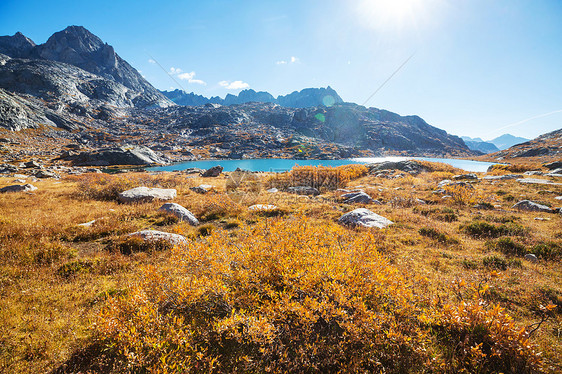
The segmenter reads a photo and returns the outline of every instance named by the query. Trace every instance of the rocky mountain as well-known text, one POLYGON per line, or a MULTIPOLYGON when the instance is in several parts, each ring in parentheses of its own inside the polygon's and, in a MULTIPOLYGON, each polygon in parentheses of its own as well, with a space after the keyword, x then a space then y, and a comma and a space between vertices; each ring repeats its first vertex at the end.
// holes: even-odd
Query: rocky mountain
POLYGON ((332 88, 309 88, 276 98, 268 93, 245 90, 236 95, 228 95, 223 99, 217 97, 209 98, 180 91, 165 92, 167 96, 181 105, 175 105, 143 79, 138 72, 116 54, 113 48, 82 27, 72 26, 51 36, 45 44, 37 45, 21 34, 0 38, 0 133, 6 141, 0 148, 0 154, 9 155, 4 162, 26 159, 33 155, 77 163, 85 155, 113 155, 118 151, 127 153, 130 147, 149 146, 163 160, 184 160, 198 158, 252 158, 256 157, 337 158, 384 155, 467 156, 472 154, 462 140, 428 124, 418 116, 403 116, 383 110, 345 103, 332 88), (27 128, 38 130, 13 136, 8 133, 27 128))
POLYGON ((503 150, 511 147, 517 144, 523 143, 528 141, 530 140, 522 137, 517 137, 510 134, 505 134, 491 140, 489 140, 489 142, 494 144, 499 150, 503 150))
MULTIPOLYGON (((52 35, 44 44, 37 45, 32 41, 19 32, 12 36, 6 36, 0 37, 0 53, 13 58, 9 65, 2 65, 2 71, 9 69, 10 71, 3 74, 3 83, 0 87, 11 90, 15 86, 21 91, 31 94, 37 93, 38 76, 49 74, 36 70, 45 68, 58 71, 69 70, 68 64, 90 73, 89 86, 88 91, 96 91, 95 95, 110 96, 108 91, 115 90, 120 91, 110 104, 121 106, 149 107, 154 106, 168 106, 172 104, 164 96, 149 83, 131 66, 116 53, 112 47, 81 26, 70 26, 65 29, 52 35), (33 78, 28 80, 28 74, 31 69, 33 78), (97 87, 95 80, 100 83, 102 87, 97 87), (57 63, 66 63, 57 68, 57 63), (90 78, 95 75, 96 79, 90 78)), ((84 75, 73 70, 67 78, 57 73, 58 81, 75 79, 77 75, 84 75)), ((48 91, 50 86, 39 87, 40 91, 48 91)), ((55 86, 64 86, 69 82, 58 82, 55 86)), ((44 76, 44 80, 56 80, 44 76)), ((70 96, 76 92, 68 92, 70 96)))
POLYGON ((532 140, 517 144, 509 148, 489 155, 497 160, 500 159, 512 158, 535 157, 553 158, 562 159, 562 128, 542 135, 532 140))
POLYGON ((284 96, 281 95, 276 98, 267 92, 249 89, 241 91, 238 95, 227 94, 225 98, 216 97, 207 98, 203 96, 192 93, 187 93, 181 90, 167 91, 161 91, 165 96, 178 105, 191 106, 203 105, 208 103, 224 105, 231 105, 242 104, 251 102, 272 103, 278 104, 283 107, 301 108, 319 106, 323 105, 328 106, 344 102, 334 89, 328 86, 327 88, 307 88, 300 91, 296 91, 284 96))
POLYGON ((499 149, 492 143, 483 141, 481 138, 472 138, 465 136, 461 137, 469 149, 487 154, 499 151, 499 149))

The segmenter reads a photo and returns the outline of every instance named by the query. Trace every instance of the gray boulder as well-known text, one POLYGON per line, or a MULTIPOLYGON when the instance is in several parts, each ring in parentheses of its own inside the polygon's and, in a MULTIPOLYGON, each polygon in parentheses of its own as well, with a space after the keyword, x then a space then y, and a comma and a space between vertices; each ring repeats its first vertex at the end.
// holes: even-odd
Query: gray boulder
POLYGON ((369 196, 369 195, 362 191, 358 192, 353 192, 342 195, 342 198, 347 199, 343 202, 348 203, 352 203, 369 204, 374 202, 376 201, 369 196))
POLYGON ((24 185, 13 185, 4 187, 0 189, 0 193, 17 192, 29 192, 37 190, 37 187, 34 186, 30 184, 26 184, 24 185))
POLYGON ((528 200, 522 200, 513 205, 512 208, 515 209, 526 211, 539 212, 543 212, 552 213, 552 209, 544 205, 528 200))
POLYGON ((319 190, 313 187, 307 186, 296 186, 292 187, 288 187, 287 190, 290 193, 292 193, 300 195, 309 195, 316 196, 320 194, 319 190))
POLYGON ((190 190, 200 194, 205 194, 214 189, 214 186, 212 185, 202 184, 200 185, 195 187, 191 187, 190 190))
POLYGON ((537 263, 538 261, 538 257, 537 259, 536 255, 528 253, 524 256, 525 260, 530 261, 528 262, 537 263))
POLYGON ((219 165, 220 166, 215 166, 208 169, 200 175, 203 177, 217 177, 222 173, 223 169, 223 167, 219 165))
POLYGON ((193 226, 197 226, 199 223, 198 219, 188 210, 184 207, 176 203, 166 203, 159 208, 159 211, 163 211, 173 215, 177 217, 181 221, 189 222, 188 223, 193 226))
POLYGON ((406 172, 413 175, 418 174, 421 172, 429 171, 426 167, 419 163, 413 160, 407 160, 405 161, 400 161, 396 162, 392 161, 383 162, 379 164, 368 165, 370 175, 371 174, 377 174, 377 172, 385 170, 398 170, 406 172))
POLYGON ((173 245, 179 245, 188 244, 187 240, 184 236, 177 234, 170 233, 154 230, 143 230, 127 235, 133 237, 139 237, 143 240, 147 242, 156 242, 162 240, 166 241, 173 245))
POLYGON ((377 228, 381 229, 393 224, 393 222, 384 217, 377 214, 367 209, 363 208, 358 208, 341 216, 338 221, 340 223, 347 226, 354 227, 360 226, 370 228, 377 228))
POLYGON ((118 197, 119 201, 123 203, 128 203, 149 202, 155 200, 171 200, 177 196, 177 191, 174 189, 148 188, 149 187, 137 187, 120 193, 118 197))

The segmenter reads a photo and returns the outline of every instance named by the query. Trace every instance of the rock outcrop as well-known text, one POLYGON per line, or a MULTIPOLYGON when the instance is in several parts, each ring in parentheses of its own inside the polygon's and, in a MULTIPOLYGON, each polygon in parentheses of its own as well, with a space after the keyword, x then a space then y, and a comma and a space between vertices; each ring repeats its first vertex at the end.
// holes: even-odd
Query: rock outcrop
POLYGON ((135 146, 133 147, 117 147, 90 152, 83 152, 77 155, 65 157, 66 160, 72 161, 73 164, 77 166, 98 166, 121 165, 141 165, 164 164, 168 162, 147 147, 141 146, 135 146))

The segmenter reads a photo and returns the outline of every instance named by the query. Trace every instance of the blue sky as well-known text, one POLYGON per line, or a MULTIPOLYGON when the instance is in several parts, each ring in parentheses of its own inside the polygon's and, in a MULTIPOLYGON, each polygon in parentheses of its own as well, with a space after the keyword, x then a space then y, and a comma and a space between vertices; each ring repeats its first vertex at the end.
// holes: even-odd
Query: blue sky
POLYGON ((12 35, 19 30, 37 43, 43 43, 53 33, 71 25, 82 25, 109 44, 159 89, 180 88, 159 66, 151 61, 151 56, 173 75, 185 90, 208 96, 223 96, 247 88, 269 91, 275 96, 308 87, 332 86, 344 100, 362 104, 409 56, 414 56, 366 105, 389 110, 403 115, 417 114, 431 124, 454 134, 490 139, 506 132, 530 138, 562 127, 562 1, 530 0, 317 0, 249 1, 217 0, 195 1, 51 1, 1 0, 0 5, 0 35, 12 35))

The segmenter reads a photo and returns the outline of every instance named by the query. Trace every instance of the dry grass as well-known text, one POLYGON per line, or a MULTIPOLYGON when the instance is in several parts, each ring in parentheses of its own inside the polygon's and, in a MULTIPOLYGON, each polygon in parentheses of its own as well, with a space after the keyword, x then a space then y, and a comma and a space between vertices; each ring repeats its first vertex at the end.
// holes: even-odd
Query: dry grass
MULTIPOLYGON (((234 187, 228 176, 215 178, 189 178, 180 174, 149 175, 145 173, 133 173, 111 176, 88 175, 63 179, 60 183, 48 180, 37 182, 38 190, 31 194, 17 193, 0 195, 0 334, 0 372, 47 372, 66 362, 75 371, 94 368, 101 349, 91 340, 101 332, 107 331, 104 339, 115 339, 110 330, 92 329, 92 322, 114 308, 122 308, 160 279, 171 289, 175 286, 173 274, 186 268, 175 268, 175 263, 201 264, 188 271, 228 264, 235 259, 247 268, 265 276, 274 274, 242 258, 235 246, 254 241, 258 249, 267 243, 274 249, 279 245, 327 235, 324 244, 311 253, 320 253, 330 247, 331 240, 339 236, 346 242, 371 240, 375 251, 369 254, 371 260, 388 267, 404 285, 427 297, 426 301, 409 294, 412 313, 427 310, 425 323, 411 325, 412 342, 421 342, 435 361, 425 367, 436 372, 473 371, 476 366, 493 363, 470 349, 486 341, 462 329, 458 323, 479 324, 477 317, 483 315, 503 321, 511 332, 527 327, 527 332, 545 316, 549 316, 530 337, 531 346, 542 352, 543 364, 541 371, 554 373, 562 370, 562 276, 559 253, 562 242, 560 215, 512 211, 513 200, 528 199, 556 206, 561 203, 553 198, 562 194, 560 186, 524 186, 515 181, 477 182, 473 194, 446 200, 433 193, 437 182, 452 175, 453 170, 439 170, 395 180, 364 176, 348 181, 347 188, 362 186, 372 197, 382 201, 384 205, 367 205, 369 209, 394 221, 394 225, 385 230, 370 232, 344 229, 333 224, 341 214, 357 207, 342 203, 338 193, 328 190, 316 198, 264 191, 268 176, 260 175, 234 187), (204 222, 208 236, 183 222, 176 222, 157 212, 160 202, 122 206, 111 197, 120 188, 141 185, 178 188, 178 196, 174 201, 186 207, 204 222), (156 251, 135 251, 126 255, 107 249, 123 240, 125 234, 147 228, 180 233, 191 239, 190 251, 182 253, 165 249, 156 251), (273 220, 246 208, 256 203, 277 205, 283 212, 273 220), (277 224, 277 239, 264 243, 249 234, 266 230, 277 224), (481 228, 490 226, 497 228, 497 239, 476 234, 465 227, 481 228), (205 195, 196 194, 188 188, 202 183, 215 185, 215 191, 205 195), (313 225, 300 237, 294 230, 303 214, 313 225), (479 202, 487 202, 496 208, 479 211, 471 206, 479 202), (541 260, 534 264, 523 259, 524 253, 536 253, 541 260), (474 293, 489 307, 479 311, 474 293), (81 227, 77 224, 97 220, 91 227, 81 227), (493 303, 505 308, 505 312, 490 307, 493 303), (550 304, 556 306, 552 311, 543 309, 550 304), (425 200, 429 204, 421 205, 416 199, 425 200)), ((251 337, 258 345, 270 338, 256 326, 267 325, 262 314, 237 314, 225 318, 220 327, 235 339, 251 337), (248 335, 236 335, 236 327, 242 317, 252 321, 248 335)), ((298 269, 305 260, 312 270, 323 266, 307 249, 296 246, 293 251, 303 253, 303 258, 285 256, 259 259, 268 266, 289 261, 287 268, 298 269)), ((227 266, 213 275, 206 284, 215 290, 230 276, 243 276, 227 266)), ((344 257, 323 273, 334 279, 343 276, 338 268, 355 257, 344 257)), ((417 363, 425 363, 425 356, 419 352, 409 358, 417 363)), ((117 354, 105 367, 122 367, 117 354)), ((242 287, 234 297, 250 297, 242 287)), ((241 370, 232 354, 227 361, 241 370)), ((10 179, 0 178, 0 187, 11 183, 10 179)), ((288 315, 286 308, 276 310, 278 316, 288 315)), ((248 304, 257 312, 264 305, 248 304)), ((163 332, 172 326, 160 321, 163 332)), ((407 330, 394 330, 407 338, 407 330)), ((314 282, 312 272, 303 278, 314 282)), ((307 294, 313 289, 307 286, 301 290, 307 294)), ((325 285, 336 287, 327 277, 325 285)), ((337 345, 324 346, 325 353, 337 345)), ((344 297, 353 297, 352 287, 344 297)), ((362 357, 368 357, 368 351, 360 350, 362 357)), ((313 311, 311 303, 302 311, 313 311)), ((363 284, 360 276, 352 281, 363 284)), ((369 269, 365 263, 359 269, 369 269)))

